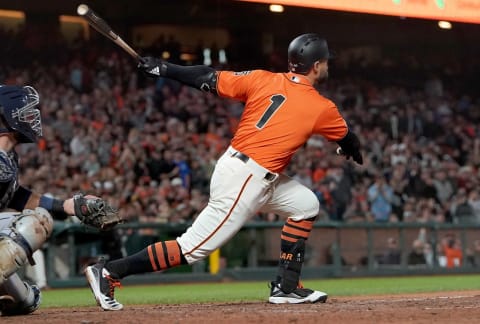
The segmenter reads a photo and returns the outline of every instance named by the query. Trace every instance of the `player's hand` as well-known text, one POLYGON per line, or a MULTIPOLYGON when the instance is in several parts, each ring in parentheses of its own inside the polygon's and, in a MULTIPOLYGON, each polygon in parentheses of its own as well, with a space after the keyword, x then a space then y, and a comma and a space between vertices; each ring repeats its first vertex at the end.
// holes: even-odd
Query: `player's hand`
POLYGON ((351 158, 357 163, 362 166, 363 162, 363 157, 360 151, 360 142, 358 138, 354 132, 348 131, 347 135, 341 140, 336 143, 340 146, 337 150, 337 154, 345 156, 347 160, 351 158))
POLYGON ((152 57, 142 57, 137 67, 142 72, 149 77, 156 78, 157 78, 162 75, 161 74, 162 65, 163 61, 159 59, 152 57))

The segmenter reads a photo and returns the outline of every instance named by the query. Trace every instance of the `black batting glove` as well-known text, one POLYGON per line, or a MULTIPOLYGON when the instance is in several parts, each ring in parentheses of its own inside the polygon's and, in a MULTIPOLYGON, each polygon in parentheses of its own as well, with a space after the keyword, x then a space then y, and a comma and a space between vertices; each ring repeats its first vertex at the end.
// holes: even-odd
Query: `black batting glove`
POLYGON ((347 160, 351 157, 354 161, 360 165, 364 164, 363 163, 363 159, 362 155, 360 151, 360 142, 356 134, 349 130, 347 134, 344 138, 337 142, 341 149, 341 153, 345 156, 347 160))
POLYGON ((140 71, 141 71, 147 76, 153 78, 157 78, 163 75, 162 73, 162 69, 163 61, 159 59, 152 57, 142 57, 137 67, 140 71))

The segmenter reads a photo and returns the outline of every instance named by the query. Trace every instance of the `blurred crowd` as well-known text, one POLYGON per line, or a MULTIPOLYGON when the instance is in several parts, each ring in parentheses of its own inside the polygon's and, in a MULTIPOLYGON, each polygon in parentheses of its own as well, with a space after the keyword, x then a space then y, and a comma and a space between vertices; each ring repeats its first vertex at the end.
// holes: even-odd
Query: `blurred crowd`
MULTIPOLYGON (((139 74, 132 59, 110 43, 89 43, 81 39, 69 46, 60 41, 44 50, 33 44, 36 40, 0 31, 8 50, 1 55, 4 63, 0 68, 0 82, 10 84, 30 84, 40 92, 44 136, 37 146, 24 145, 19 152, 22 170, 20 182, 40 192, 47 192, 56 197, 65 198, 76 192, 87 192, 105 197, 115 206, 119 207, 123 217, 132 221, 177 223, 191 221, 207 202, 210 176, 216 160, 228 145, 243 109, 242 103, 218 98, 164 79, 150 80, 139 74)), ((321 203, 320 219, 336 221, 470 223, 480 223, 480 134, 478 124, 480 117, 479 93, 462 86, 480 66, 477 57, 446 66, 399 55, 396 62, 393 58, 346 55, 331 63, 330 81, 318 88, 321 93, 335 102, 350 125, 360 137, 363 147, 365 165, 358 166, 334 154, 336 145, 314 136, 296 155, 286 173, 311 188, 321 203)), ((257 214, 253 220, 277 221, 277 215, 257 214)), ((158 46, 143 50, 142 54, 159 55, 163 49, 158 46)), ((264 69, 281 70, 275 63, 264 69)), ((214 60, 213 65, 228 70, 229 65, 218 65, 214 60)))

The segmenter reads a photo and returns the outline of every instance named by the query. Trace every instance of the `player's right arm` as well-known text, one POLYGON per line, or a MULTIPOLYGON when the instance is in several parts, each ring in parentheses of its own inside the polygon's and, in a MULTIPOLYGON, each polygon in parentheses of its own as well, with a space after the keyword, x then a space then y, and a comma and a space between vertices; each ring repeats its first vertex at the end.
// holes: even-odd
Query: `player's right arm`
POLYGON ((360 149, 360 142, 356 134, 348 128, 347 124, 334 103, 329 100, 324 100, 322 106, 323 107, 316 121, 314 128, 314 132, 322 135, 330 141, 335 141, 340 146, 342 153, 348 160, 351 156, 357 164, 363 164, 363 158, 360 149))
POLYGON ((148 76, 153 78, 164 77, 178 81, 184 84, 206 92, 211 92, 217 95, 217 71, 211 67, 203 65, 185 66, 174 64, 152 57, 143 57, 141 63, 139 63, 138 68, 148 76))

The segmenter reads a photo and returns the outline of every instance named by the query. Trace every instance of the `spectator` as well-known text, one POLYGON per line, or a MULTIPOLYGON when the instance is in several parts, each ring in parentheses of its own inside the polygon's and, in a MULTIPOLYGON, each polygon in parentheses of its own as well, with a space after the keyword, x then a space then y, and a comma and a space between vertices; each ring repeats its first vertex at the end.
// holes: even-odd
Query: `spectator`
POLYGON ((454 223, 459 224, 472 224, 476 222, 476 219, 472 205, 469 203, 466 191, 465 189, 461 188, 455 196, 451 206, 451 215, 452 213, 454 223))
POLYGON ((412 249, 409 254, 408 257, 408 264, 411 265, 426 265, 427 263, 425 256, 425 243, 418 239, 417 239, 413 241, 412 245, 412 249))
POLYGON ((375 177, 375 181, 368 189, 368 200, 371 207, 371 211, 376 222, 388 222, 392 209, 393 190, 387 183, 385 177, 382 175, 378 175, 375 177))
POLYGON ((451 181, 447 176, 447 173, 442 169, 439 170, 435 172, 435 177, 433 181, 433 184, 436 190, 436 198, 440 203, 444 204, 453 196, 454 192, 454 186, 451 181))
POLYGON ((390 236, 387 240, 387 247, 385 251, 379 260, 380 265, 381 264, 390 265, 400 265, 401 263, 401 251, 398 246, 398 242, 396 238, 390 236))
POLYGON ((478 189, 474 189, 472 190, 471 190, 468 196, 468 204, 472 207, 474 216, 474 223, 476 224, 480 224, 480 195, 478 189))
POLYGON ((478 239, 473 242, 473 249, 472 253, 473 261, 473 265, 478 268, 480 267, 480 239, 479 241, 478 239))
POLYGON ((446 235, 442 240, 439 247, 439 251, 442 257, 443 255, 442 261, 439 260, 441 266, 448 268, 452 268, 461 266, 462 262, 463 254, 460 243, 458 239, 456 239, 454 235, 446 235))

